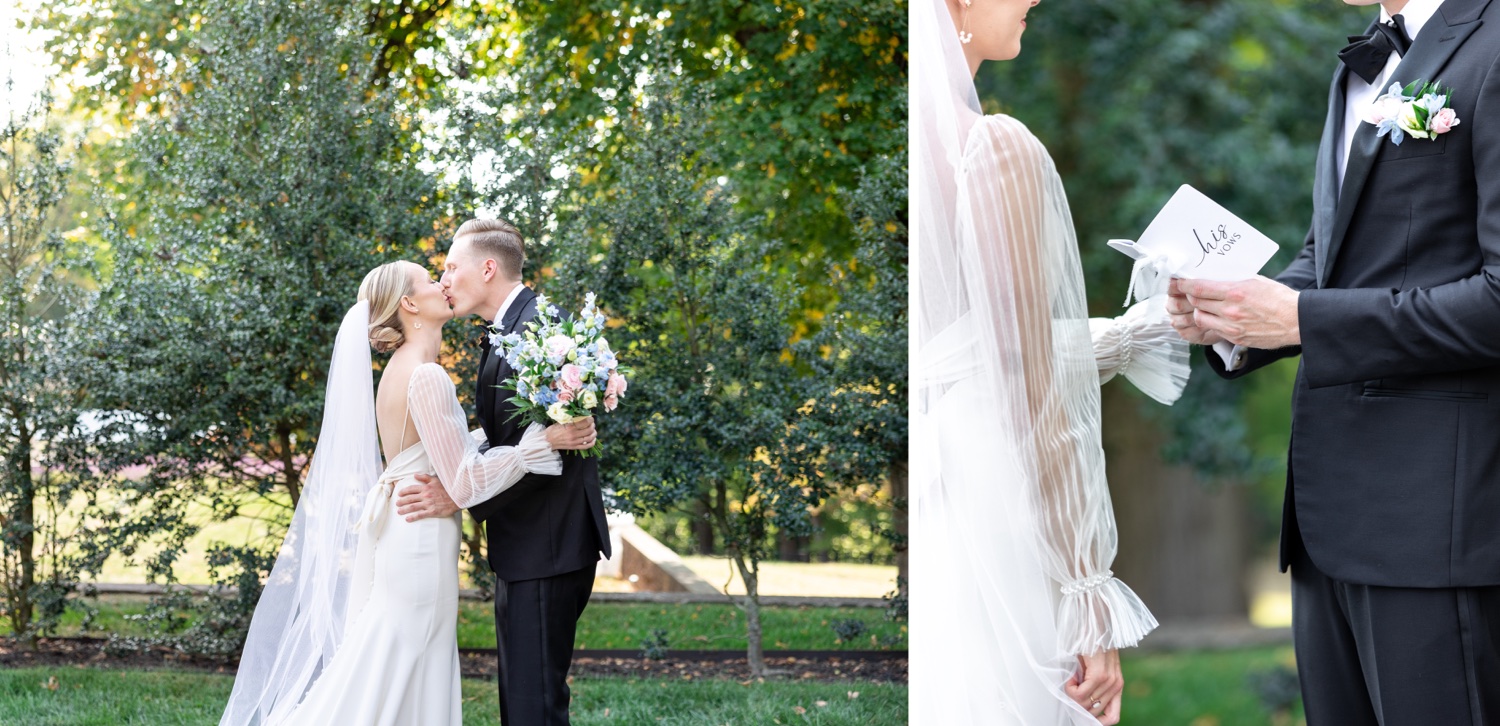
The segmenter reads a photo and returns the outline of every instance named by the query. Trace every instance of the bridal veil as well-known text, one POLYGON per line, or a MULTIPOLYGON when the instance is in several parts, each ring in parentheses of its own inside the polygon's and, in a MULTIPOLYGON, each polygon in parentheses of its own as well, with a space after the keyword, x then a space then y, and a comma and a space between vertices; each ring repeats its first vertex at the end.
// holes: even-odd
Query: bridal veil
POLYGON ((359 301, 343 318, 334 346, 316 451, 290 526, 252 619, 230 700, 221 719, 221 726, 252 726, 278 722, 293 709, 332 658, 342 638, 351 595, 358 534, 356 525, 368 492, 376 485, 383 469, 376 426, 372 360, 368 338, 368 301, 359 301))
POLYGON ((983 115, 945 0, 914 0, 910 14, 910 200, 916 247, 911 274, 913 546, 911 598, 918 630, 912 633, 912 723, 1084 724, 1098 722, 1065 695, 1063 685, 1073 674, 1075 655, 1134 645, 1157 624, 1142 601, 1109 571, 1118 545, 1100 437, 1100 375, 1138 365, 1154 398, 1175 399, 1186 379, 1186 344, 1155 346, 1148 362, 1131 363, 1131 316, 1093 327, 1103 337, 1116 336, 1106 364, 1096 357, 1077 246, 1063 187, 1046 150, 1020 123, 1008 117, 983 115))

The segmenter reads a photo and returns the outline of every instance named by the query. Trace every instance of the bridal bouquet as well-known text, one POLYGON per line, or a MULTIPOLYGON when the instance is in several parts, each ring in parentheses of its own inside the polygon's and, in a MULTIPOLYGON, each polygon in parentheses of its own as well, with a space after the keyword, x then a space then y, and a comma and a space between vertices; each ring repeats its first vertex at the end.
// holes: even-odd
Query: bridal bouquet
MULTIPOLYGON (((604 334, 605 316, 597 310, 595 293, 589 292, 578 316, 563 320, 558 309, 543 296, 537 296, 537 316, 526 325, 525 331, 503 335, 491 327, 491 344, 503 355, 515 373, 500 386, 513 390, 516 394, 508 400, 518 408, 514 417, 528 422, 565 424, 594 415, 597 408, 613 411, 627 390, 629 369, 620 365, 604 334)), ((596 447, 578 453, 587 457, 598 451, 596 447)))
POLYGON ((1417 139, 1435 140, 1439 135, 1447 133, 1461 122, 1450 104, 1452 91, 1438 84, 1416 81, 1402 88, 1399 83, 1393 83, 1385 94, 1375 100, 1362 121, 1378 126, 1377 137, 1389 134, 1392 142, 1399 146, 1407 134, 1417 139))

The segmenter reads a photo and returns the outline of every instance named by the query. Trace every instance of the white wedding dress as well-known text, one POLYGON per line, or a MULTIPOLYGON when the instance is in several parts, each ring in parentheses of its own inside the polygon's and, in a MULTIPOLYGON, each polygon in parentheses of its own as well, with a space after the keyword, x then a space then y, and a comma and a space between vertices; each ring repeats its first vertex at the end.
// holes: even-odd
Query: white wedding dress
POLYGON ((407 390, 408 413, 421 440, 402 449, 376 477, 367 462, 378 459, 368 347, 361 360, 344 340, 345 332, 363 335, 368 313, 352 309, 335 347, 355 359, 352 365, 335 353, 322 432, 308 483, 276 565, 257 606, 235 688, 220 724, 319 726, 376 726, 461 724, 462 718, 456 629, 461 515, 408 522, 397 512, 391 497, 420 474, 435 475, 460 508, 494 497, 530 473, 560 475, 561 455, 548 446, 543 425, 532 425, 518 446, 478 450, 483 431, 471 433, 448 372, 433 362, 414 368, 407 390))
POLYGON ((392 461, 368 500, 370 514, 356 559, 354 594, 364 588, 363 605, 352 606, 342 645, 301 704, 284 722, 288 724, 364 724, 368 726, 406 724, 459 724, 462 720, 456 628, 458 597, 458 557, 461 532, 460 515, 406 522, 391 503, 390 492, 415 483, 415 474, 435 474, 422 441, 408 447, 392 461))
POLYGON ((1077 666, 1077 657, 1134 645, 1157 625, 1146 606, 1110 570, 1118 543, 1100 435, 1100 384, 1119 374, 1162 403, 1174 402, 1188 379, 1188 347, 1171 328, 1156 289, 1120 318, 1089 320, 1077 240, 1061 179, 1042 144, 1014 117, 983 114, 945 0, 916 0, 911 7, 910 197, 914 251, 912 273, 912 431, 911 722, 919 726, 978 724, 1005 726, 1085 726, 1099 722, 1064 691, 1077 666))

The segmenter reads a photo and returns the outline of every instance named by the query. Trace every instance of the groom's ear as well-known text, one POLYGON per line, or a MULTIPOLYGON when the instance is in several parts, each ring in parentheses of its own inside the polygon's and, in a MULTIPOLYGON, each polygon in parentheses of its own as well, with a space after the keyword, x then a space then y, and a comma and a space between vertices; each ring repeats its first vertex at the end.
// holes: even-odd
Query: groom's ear
POLYGON ((487 258, 482 261, 482 279, 487 283, 495 278, 499 271, 499 267, 496 260, 487 258))

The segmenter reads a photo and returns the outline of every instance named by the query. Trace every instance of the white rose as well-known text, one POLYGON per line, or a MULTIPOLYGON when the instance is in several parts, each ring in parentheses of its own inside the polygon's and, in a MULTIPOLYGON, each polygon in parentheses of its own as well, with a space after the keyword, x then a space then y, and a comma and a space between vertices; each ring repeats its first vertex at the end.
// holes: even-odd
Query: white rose
POLYGON ((568 424, 575 420, 573 416, 569 415, 566 410, 567 402, 558 401, 549 406, 547 410, 548 417, 560 424, 568 424))
POLYGON ((1414 103, 1404 104, 1398 116, 1397 121, 1403 130, 1415 138, 1422 139, 1430 137, 1423 125, 1418 120, 1416 113, 1416 108, 1414 103))
POLYGON ((581 395, 580 400, 583 406, 587 409, 591 409, 595 408, 598 402, 597 397, 594 390, 591 388, 585 390, 581 395))

